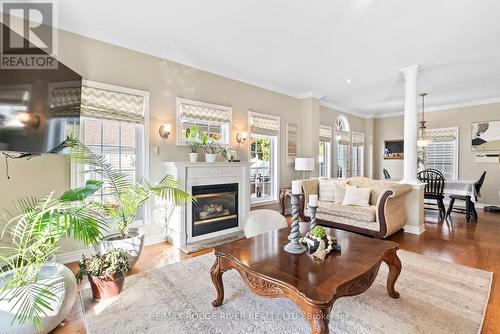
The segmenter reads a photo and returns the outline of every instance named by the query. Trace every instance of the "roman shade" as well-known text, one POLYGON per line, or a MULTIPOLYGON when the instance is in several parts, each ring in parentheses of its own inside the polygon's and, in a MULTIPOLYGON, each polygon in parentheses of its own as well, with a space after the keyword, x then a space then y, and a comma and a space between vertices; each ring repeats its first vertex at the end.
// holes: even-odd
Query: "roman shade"
POLYGON ((458 134, 458 129, 456 128, 441 128, 437 129, 427 129, 425 134, 432 137, 434 141, 442 142, 446 142, 453 141, 457 138, 458 134))
POLYGON ((336 135, 336 141, 340 144, 345 145, 349 145, 350 141, 350 139, 349 132, 342 132, 338 131, 336 135))
POLYGON ((264 135, 277 136, 279 133, 279 119, 275 117, 261 114, 254 114, 250 114, 249 124, 251 133, 264 135))
POLYGON ((320 126, 319 131, 319 140, 322 142, 330 142, 332 138, 332 128, 330 127, 324 126, 320 126))
POLYGON ((81 93, 81 87, 60 87, 56 88, 50 88, 50 103, 49 112, 50 116, 55 118, 60 117, 80 117, 81 93))
POLYGON ((355 147, 360 146, 364 146, 364 134, 355 132, 352 132, 352 145, 355 147))
POLYGON ((231 123, 231 108, 227 107, 221 106, 220 107, 215 105, 181 99, 180 98, 178 102, 180 109, 180 115, 181 119, 186 120, 199 121, 213 123, 231 123))
POLYGON ((81 115, 94 118, 142 123, 144 122, 144 97, 138 95, 116 92, 108 90, 82 86, 81 103, 81 115))

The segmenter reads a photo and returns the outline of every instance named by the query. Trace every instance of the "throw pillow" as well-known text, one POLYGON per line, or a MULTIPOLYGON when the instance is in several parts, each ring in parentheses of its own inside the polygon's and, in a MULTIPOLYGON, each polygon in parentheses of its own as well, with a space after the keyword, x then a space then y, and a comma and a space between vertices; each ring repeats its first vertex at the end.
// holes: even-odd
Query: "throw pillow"
POLYGON ((345 195, 346 189, 346 187, 355 188, 357 187, 355 186, 348 185, 346 181, 336 181, 334 182, 335 190, 335 203, 338 204, 342 204, 345 195))
POLYGON ((370 195, 371 193, 371 188, 357 188, 350 187, 346 188, 345 196, 342 203, 343 205, 362 206, 364 207, 369 206, 370 195))
POLYGON ((322 201, 334 202, 335 200, 335 180, 331 179, 327 179, 321 178, 319 180, 319 200, 322 201))

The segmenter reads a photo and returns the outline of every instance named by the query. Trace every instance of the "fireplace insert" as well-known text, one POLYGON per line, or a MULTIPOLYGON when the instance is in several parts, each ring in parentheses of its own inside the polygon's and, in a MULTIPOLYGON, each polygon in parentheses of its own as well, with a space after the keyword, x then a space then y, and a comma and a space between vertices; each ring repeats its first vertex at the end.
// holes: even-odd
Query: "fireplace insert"
POLYGON ((192 194, 196 200, 192 206, 192 237, 198 236, 223 230, 236 227, 238 226, 238 183, 232 183, 230 184, 223 184, 196 186, 192 186, 192 194))

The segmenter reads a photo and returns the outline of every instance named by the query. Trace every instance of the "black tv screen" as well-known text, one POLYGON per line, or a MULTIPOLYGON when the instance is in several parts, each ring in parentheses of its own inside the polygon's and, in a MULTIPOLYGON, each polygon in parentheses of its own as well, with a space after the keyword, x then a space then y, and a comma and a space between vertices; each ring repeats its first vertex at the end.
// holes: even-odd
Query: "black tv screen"
MULTIPOLYGON (((8 69, 0 68, 0 151, 10 151, 26 153, 48 153, 65 140, 68 135, 78 136, 80 113, 82 77, 77 73, 58 61, 56 68, 52 69, 8 69)), ((10 29, 2 24, 2 29, 10 29)))

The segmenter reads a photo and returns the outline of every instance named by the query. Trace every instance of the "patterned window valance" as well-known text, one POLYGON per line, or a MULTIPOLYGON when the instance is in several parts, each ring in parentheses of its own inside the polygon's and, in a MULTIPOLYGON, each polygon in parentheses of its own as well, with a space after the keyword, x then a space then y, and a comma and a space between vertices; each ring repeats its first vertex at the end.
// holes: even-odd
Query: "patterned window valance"
POLYGON ((275 136, 279 135, 280 125, 279 118, 271 116, 260 114, 256 114, 252 113, 249 119, 249 123, 250 131, 253 133, 266 135, 275 136))
POLYGON ((450 142, 455 140, 458 136, 458 128, 438 128, 434 129, 427 129, 426 131, 426 135, 430 136, 435 140, 433 141, 446 142, 450 142))
POLYGON ((60 87, 56 88, 50 88, 50 105, 49 112, 52 117, 80 117, 81 93, 81 87, 60 87))
POLYGON ((364 134, 362 133, 352 132, 352 145, 355 146, 353 147, 364 146, 364 134))
POLYGON ((117 120, 139 123, 144 123, 144 97, 142 96, 89 87, 82 86, 81 115, 84 116, 102 119, 117 120))
POLYGON ((181 119, 186 120, 200 121, 205 122, 222 124, 223 123, 231 123, 231 108, 229 107, 222 106, 184 99, 179 99, 177 101, 181 119))
POLYGON ((30 92, 28 88, 24 89, 17 86, 0 86, 0 104, 14 105, 23 106, 27 105, 30 97, 30 92))
POLYGON ((327 126, 324 126, 320 125, 319 132, 319 136, 320 142, 330 142, 332 138, 332 128, 327 126))

